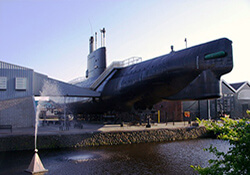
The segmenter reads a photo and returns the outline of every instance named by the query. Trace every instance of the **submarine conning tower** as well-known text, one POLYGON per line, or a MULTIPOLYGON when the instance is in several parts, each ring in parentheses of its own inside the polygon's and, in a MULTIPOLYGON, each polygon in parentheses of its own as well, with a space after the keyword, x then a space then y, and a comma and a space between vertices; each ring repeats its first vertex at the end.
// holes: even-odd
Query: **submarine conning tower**
POLYGON ((105 37, 105 28, 104 28, 100 30, 101 32, 101 47, 97 49, 97 33, 95 33, 95 42, 93 36, 90 37, 89 42, 89 52, 87 64, 86 78, 99 77, 106 68, 106 56, 105 37), (95 45, 95 49, 94 47, 95 45))

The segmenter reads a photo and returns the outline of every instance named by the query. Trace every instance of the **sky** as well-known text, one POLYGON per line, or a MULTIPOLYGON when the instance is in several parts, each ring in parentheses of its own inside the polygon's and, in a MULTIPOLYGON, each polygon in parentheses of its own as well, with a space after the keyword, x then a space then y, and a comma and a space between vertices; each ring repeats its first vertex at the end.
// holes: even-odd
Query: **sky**
POLYGON ((106 27, 107 65, 115 61, 120 61, 135 56, 140 56, 144 61, 170 52, 170 46, 173 45, 176 51, 186 48, 184 40, 186 37, 188 47, 196 45, 220 38, 226 37, 233 42, 233 50, 234 68, 230 73, 222 77, 226 82, 231 83, 246 81, 250 81, 250 58, 249 54, 250 46, 250 0, 176 0, 172 1, 168 0, 0 0, 0 60, 5 62, 30 68, 36 72, 48 75, 50 77, 67 82, 78 77, 85 76, 87 64, 87 57, 89 53, 89 37, 98 31, 98 46, 100 46, 100 28, 106 27))

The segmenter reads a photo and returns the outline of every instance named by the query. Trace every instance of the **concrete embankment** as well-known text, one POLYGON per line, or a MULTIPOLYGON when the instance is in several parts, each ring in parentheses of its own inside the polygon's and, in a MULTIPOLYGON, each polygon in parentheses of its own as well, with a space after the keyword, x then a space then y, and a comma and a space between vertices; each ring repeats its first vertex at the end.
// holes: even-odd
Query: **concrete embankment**
MULTIPOLYGON (((108 145, 132 144, 135 143, 161 142, 180 140, 201 138, 208 137, 209 133, 206 131, 205 127, 187 127, 185 128, 166 129, 162 129, 131 131, 121 131, 99 132, 100 131, 82 133, 62 134, 38 135, 38 149, 46 149, 67 148, 108 145)), ((34 135, 10 135, 12 136, 0 137, 0 151, 28 150, 34 150, 34 135)))

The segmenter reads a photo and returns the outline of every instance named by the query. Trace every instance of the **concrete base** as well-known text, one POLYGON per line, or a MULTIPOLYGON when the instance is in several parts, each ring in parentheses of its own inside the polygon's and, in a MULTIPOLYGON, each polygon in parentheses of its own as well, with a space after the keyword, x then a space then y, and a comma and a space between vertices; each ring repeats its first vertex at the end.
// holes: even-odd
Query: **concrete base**
POLYGON ((43 173, 48 172, 48 170, 44 168, 44 167, 37 152, 38 152, 36 148, 35 153, 29 166, 27 170, 24 170, 27 172, 33 174, 39 174, 43 173))

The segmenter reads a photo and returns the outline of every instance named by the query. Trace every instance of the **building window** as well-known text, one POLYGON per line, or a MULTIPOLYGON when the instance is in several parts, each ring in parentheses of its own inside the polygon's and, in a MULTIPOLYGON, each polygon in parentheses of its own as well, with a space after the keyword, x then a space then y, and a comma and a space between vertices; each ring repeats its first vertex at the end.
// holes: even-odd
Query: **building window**
POLYGON ((0 77, 0 90, 6 90, 7 88, 7 77, 0 77))
POLYGON ((27 78, 20 77, 16 77, 15 80, 15 89, 18 90, 26 90, 27 88, 27 78))

